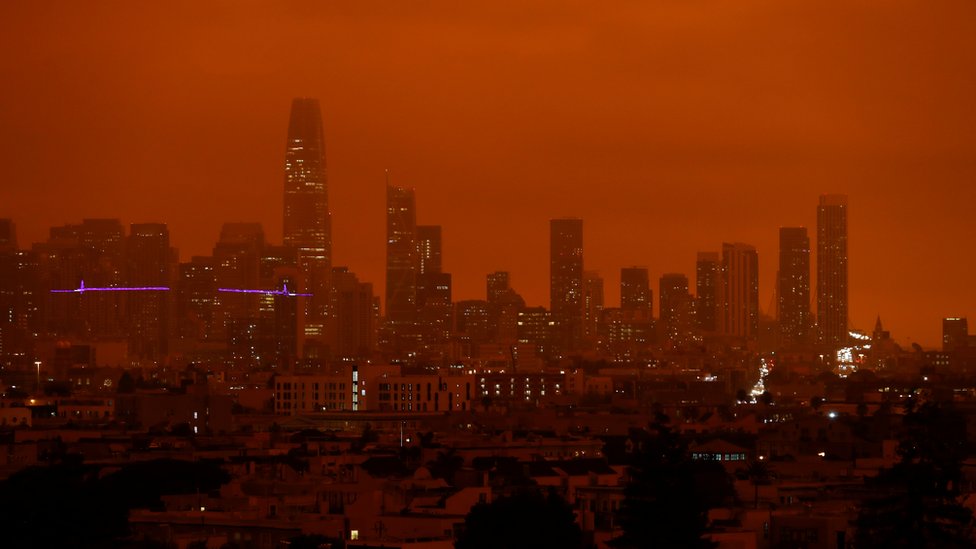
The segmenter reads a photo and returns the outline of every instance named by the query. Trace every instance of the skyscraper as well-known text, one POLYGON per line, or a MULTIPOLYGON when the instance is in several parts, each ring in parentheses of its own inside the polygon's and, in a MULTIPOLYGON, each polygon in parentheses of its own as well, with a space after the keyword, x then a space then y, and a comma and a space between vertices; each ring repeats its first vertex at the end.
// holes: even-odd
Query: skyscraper
POLYGON ((442 272, 442 230, 440 225, 425 225, 416 227, 417 260, 416 291, 417 319, 422 340, 427 343, 440 343, 448 340, 452 326, 452 278, 450 274, 442 272))
POLYGON ((463 300, 455 303, 455 313, 454 318, 455 332, 461 345, 470 349, 467 356, 477 356, 477 349, 479 345, 488 341, 490 333, 490 314, 487 301, 479 300, 463 300))
POLYGON ((372 310, 372 284, 360 282, 356 275, 344 267, 334 267, 332 277, 333 289, 331 293, 332 305, 331 309, 334 313, 330 318, 330 344, 334 358, 351 359, 368 358, 374 347, 375 333, 372 310))
POLYGON ((752 339, 758 337, 759 309, 758 270, 758 254, 753 246, 740 243, 723 243, 722 257, 721 316, 720 314, 721 331, 724 335, 752 339))
POLYGON ((693 337, 693 318, 692 301, 689 291, 688 277, 683 274, 679 273, 669 273, 661 276, 659 283, 660 325, 663 342, 673 347, 678 347, 690 343, 693 337))
POLYGON ((777 314, 781 345, 788 346, 806 342, 810 325, 810 243, 806 228, 782 227, 779 232, 779 265, 777 285, 777 314))
POLYGON ((37 255, 33 251, 20 250, 18 251, 0 251, 0 364, 6 367, 19 363, 23 365, 30 359, 34 336, 42 330, 42 317, 41 300, 43 293, 40 283, 37 255))
MULTIPOLYGON (((50 230, 53 238, 75 239, 80 253, 80 278, 71 282, 76 285, 83 281, 90 287, 115 287, 124 286, 124 263, 125 231, 120 219, 84 219, 80 225, 68 225, 50 230)), ((126 300, 128 296, 121 292, 103 292, 92 295, 84 295, 80 301, 82 333, 89 337, 122 337, 126 335, 126 300)))
POLYGON ((177 335, 183 340, 196 341, 214 340, 222 330, 214 326, 222 319, 218 314, 219 303, 216 261, 213 257, 193 256, 190 262, 180 264, 176 292, 177 335))
POLYGON ((653 304, 652 292, 649 286, 649 280, 648 269, 641 267, 626 267, 621 269, 620 278, 620 308, 625 311, 645 311, 650 318, 653 304))
POLYGON ((837 346, 841 345, 848 339, 848 253, 847 230, 847 206, 848 200, 846 195, 822 195, 819 200, 817 220, 818 241, 817 270, 817 318, 819 342, 826 345, 837 346))
POLYGON ((487 302, 492 303, 497 302, 500 297, 510 289, 510 274, 506 271, 497 271, 487 275, 487 302))
POLYGON ((418 254, 418 274, 423 275, 429 273, 440 273, 442 270, 442 230, 440 225, 424 225, 416 227, 416 238, 418 254))
POLYGON ((328 203, 326 159, 321 114, 318 100, 310 98, 297 98, 292 101, 285 156, 284 203, 284 245, 295 247, 307 254, 312 254, 331 265, 331 220, 328 203))
POLYGON ((961 317, 949 317, 943 319, 943 345, 942 347, 944 352, 951 352, 967 348, 969 339, 967 318, 961 317))
POLYGON ((722 272, 720 256, 715 252, 698 252, 696 266, 696 292, 695 311, 698 327, 705 334, 713 334, 717 332, 719 327, 717 313, 720 302, 720 286, 722 282, 722 272))
POLYGON ((331 266, 332 262, 331 219, 328 202, 327 175, 322 119, 318 100, 311 98, 295 98, 292 103, 289 121, 285 158, 283 234, 285 246, 295 248, 304 289, 313 295, 306 300, 303 315, 306 335, 313 339, 324 339, 325 323, 328 315, 331 266))
POLYGON ((15 225, 11 219, 0 219, 0 251, 12 251, 17 249, 16 229, 15 225))
POLYGON ((452 326, 453 305, 452 290, 452 277, 450 273, 436 272, 429 272, 417 277, 417 315, 419 332, 422 339, 425 343, 433 344, 446 342, 450 337, 452 326))
POLYGON ((583 303, 583 224, 581 219, 552 219, 550 223, 550 309, 555 328, 554 344, 557 353, 574 351, 582 336, 583 303))
POLYGON ((583 284, 583 339, 590 345, 596 345, 598 334, 598 327, 601 315, 604 308, 604 281, 597 271, 584 271, 583 284))
MULTIPOLYGON (((219 240, 213 249, 214 273, 218 288, 255 289, 261 286, 260 261, 265 244, 264 232, 260 223, 225 223, 222 227, 219 240)), ((259 313, 262 295, 246 293, 220 293, 216 305, 216 316, 214 326, 214 339, 226 341, 231 357, 242 363, 257 364, 255 349, 258 345, 257 341, 263 331, 258 325, 259 313)))
MULTIPOLYGON (((169 233, 166 225, 159 223, 131 224, 125 250, 127 285, 133 287, 170 287, 176 253, 169 247, 169 233)), ((169 318, 171 295, 166 292, 135 292, 128 296, 128 303, 130 356, 151 359, 162 359, 168 351, 168 341, 170 333, 169 318)))
POLYGON ((386 276, 386 319, 393 329, 402 333, 407 326, 411 326, 416 322, 417 308, 416 303, 417 277, 419 266, 417 255, 417 240, 415 194, 413 189, 396 186, 387 185, 387 215, 386 276))

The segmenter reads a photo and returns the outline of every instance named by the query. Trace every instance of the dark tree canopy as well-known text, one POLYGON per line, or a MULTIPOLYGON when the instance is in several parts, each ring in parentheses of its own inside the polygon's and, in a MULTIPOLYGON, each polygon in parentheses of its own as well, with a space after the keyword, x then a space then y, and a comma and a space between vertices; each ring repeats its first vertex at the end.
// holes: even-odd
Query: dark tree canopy
POLYGON ((0 514, 3 518, 3 538, 5 547, 91 547, 125 534, 127 530, 127 509, 101 488, 97 470, 77 463, 61 463, 51 466, 29 467, 14 474, 0 484, 0 514))
POLYGON ((190 461, 167 459, 135 462, 124 465, 121 469, 102 478, 100 482, 104 490, 112 494, 128 508, 147 508, 162 505, 160 497, 164 495, 205 493, 216 489, 230 480, 229 474, 221 468, 218 463, 209 461, 190 461))
POLYGON ((643 430, 632 433, 633 459, 629 469, 630 481, 625 490, 625 497, 617 517, 624 534, 611 541, 612 546, 623 548, 712 548, 716 545, 704 537, 708 523, 707 516, 709 508, 724 504, 734 493, 731 479, 718 463, 691 460, 685 443, 667 426, 655 423, 650 431, 643 430))
POLYGON ((465 519, 464 528, 455 545, 456 549, 535 549, 543 547, 570 549, 582 547, 582 534, 575 520, 571 506, 552 490, 543 493, 536 489, 527 489, 510 496, 501 497, 489 504, 480 503, 473 507, 465 519))
POLYGON ((894 467, 881 473, 868 484, 874 493, 863 503, 857 522, 857 547, 926 548, 972 547, 974 543, 972 527, 973 521, 972 511, 960 503, 958 486, 962 477, 961 464, 968 453, 965 418, 949 404, 928 402, 917 406, 910 400, 904 420, 904 428, 898 449, 899 461, 894 467))
POLYGON ((455 448, 451 448, 444 451, 438 451, 436 459, 428 462, 427 466, 433 478, 443 478, 449 484, 453 485, 455 474, 460 470, 463 465, 463 458, 457 454, 455 448))
POLYGON ((135 392, 136 388, 136 381, 128 371, 124 371, 120 377, 117 384, 117 392, 120 394, 130 394, 135 392))
POLYGON ((99 467, 83 465, 80 460, 67 460, 48 466, 30 467, 19 471, 0 483, 0 514, 4 528, 2 538, 4 547, 123 547, 122 538, 128 534, 128 513, 130 509, 159 505, 161 495, 194 493, 212 490, 229 480, 229 475, 215 463, 162 460, 129 463, 112 473, 103 476, 99 467))

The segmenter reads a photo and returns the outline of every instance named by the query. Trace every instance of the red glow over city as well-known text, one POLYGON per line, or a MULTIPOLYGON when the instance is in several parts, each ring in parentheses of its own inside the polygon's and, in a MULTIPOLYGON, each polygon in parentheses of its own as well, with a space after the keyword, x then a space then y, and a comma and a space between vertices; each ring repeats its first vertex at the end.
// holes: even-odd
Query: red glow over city
POLYGON ((0 514, 2 547, 527 549, 976 547, 976 313, 976 1, 884 2, 738 0, 585 2, 336 0, 72 2, 0 2, 0 514))

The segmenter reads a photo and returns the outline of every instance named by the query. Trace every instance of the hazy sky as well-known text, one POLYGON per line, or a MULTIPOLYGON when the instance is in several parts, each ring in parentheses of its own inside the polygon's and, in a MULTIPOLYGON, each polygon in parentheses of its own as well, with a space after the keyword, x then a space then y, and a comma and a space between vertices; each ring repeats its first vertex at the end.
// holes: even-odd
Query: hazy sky
POLYGON ((390 168, 394 183, 417 188, 418 223, 444 226, 444 268, 454 274, 455 299, 484 298, 484 274, 506 269, 530 304, 548 305, 548 220, 554 216, 584 218, 586 268, 604 275, 608 305, 617 306, 620 266, 647 265, 654 281, 666 271, 693 274, 696 251, 718 250, 723 240, 752 243, 760 255, 762 307, 771 305, 779 226, 808 226, 814 237, 818 194, 850 194, 851 324, 870 331, 878 313, 898 340, 938 345, 943 315, 968 315, 976 322, 976 3, 969 0, 888 1, 668 0, 621 2, 520 1, 238 2, 1 2, 0 14, 0 217, 14 218, 22 246, 46 238, 47 228, 89 217, 121 217, 124 223, 166 221, 183 259, 209 253, 224 221, 261 221, 271 242, 280 242, 285 131, 292 96, 319 97, 324 115, 336 265, 346 265, 381 292, 384 274, 384 169, 390 168))

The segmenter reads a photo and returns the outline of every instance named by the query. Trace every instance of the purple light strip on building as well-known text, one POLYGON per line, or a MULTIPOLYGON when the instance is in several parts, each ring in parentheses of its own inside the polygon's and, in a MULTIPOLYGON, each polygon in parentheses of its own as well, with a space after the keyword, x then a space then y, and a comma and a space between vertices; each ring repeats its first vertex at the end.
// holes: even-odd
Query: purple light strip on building
POLYGON ((101 292, 114 292, 123 291, 127 292, 142 291, 169 291, 170 287, 85 287, 83 286, 76 289, 54 289, 49 291, 52 293, 70 293, 101 292))
POLYGON ((289 292, 286 284, 282 290, 243 289, 218 288, 218 292, 257 294, 268 295, 278 295, 290 297, 303 296, 312 296, 312 293, 303 293, 289 292))

